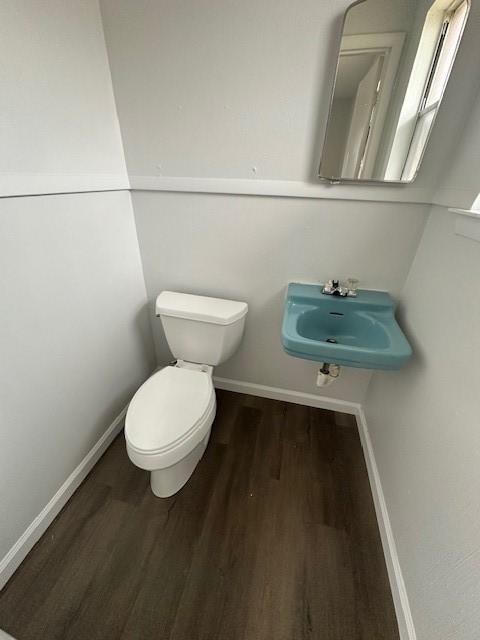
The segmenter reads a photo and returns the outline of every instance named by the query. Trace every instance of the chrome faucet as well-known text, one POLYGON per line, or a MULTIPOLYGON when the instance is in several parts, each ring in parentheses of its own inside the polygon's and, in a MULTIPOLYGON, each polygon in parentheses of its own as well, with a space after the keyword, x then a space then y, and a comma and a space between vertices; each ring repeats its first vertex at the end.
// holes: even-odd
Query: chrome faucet
POLYGON ((322 293, 326 295, 329 295, 345 297, 347 296, 352 297, 357 297, 357 292, 358 280, 352 278, 348 278, 346 285, 337 279, 331 279, 323 286, 322 293))
POLYGON ((345 297, 348 292, 347 288, 342 286, 339 280, 329 279, 322 289, 322 293, 326 295, 331 295, 345 297))

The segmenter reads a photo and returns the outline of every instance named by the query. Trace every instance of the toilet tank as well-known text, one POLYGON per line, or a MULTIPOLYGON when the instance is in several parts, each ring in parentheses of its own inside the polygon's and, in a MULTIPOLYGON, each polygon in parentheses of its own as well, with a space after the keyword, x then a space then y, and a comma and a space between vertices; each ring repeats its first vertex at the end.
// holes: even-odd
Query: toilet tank
POLYGON ((242 338, 248 306, 245 302, 227 300, 168 291, 163 291, 156 299, 156 315, 161 318, 167 341, 171 351, 176 359, 190 362, 215 366, 227 360, 236 351, 242 338))

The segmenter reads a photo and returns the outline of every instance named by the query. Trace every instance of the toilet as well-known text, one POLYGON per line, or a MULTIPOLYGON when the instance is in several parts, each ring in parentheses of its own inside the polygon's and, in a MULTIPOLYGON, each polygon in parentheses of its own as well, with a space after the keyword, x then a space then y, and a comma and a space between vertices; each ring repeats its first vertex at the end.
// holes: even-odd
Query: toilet
POLYGON ((202 456, 208 443, 216 409, 215 392, 212 381, 213 367, 227 360, 237 349, 242 338, 248 306, 245 302, 220 299, 168 291, 163 291, 156 299, 156 314, 161 320, 169 347, 176 360, 173 365, 165 367, 151 376, 137 391, 128 408, 125 423, 126 448, 130 460, 137 466, 150 472, 151 489, 157 497, 168 497, 179 491, 189 479, 202 456))

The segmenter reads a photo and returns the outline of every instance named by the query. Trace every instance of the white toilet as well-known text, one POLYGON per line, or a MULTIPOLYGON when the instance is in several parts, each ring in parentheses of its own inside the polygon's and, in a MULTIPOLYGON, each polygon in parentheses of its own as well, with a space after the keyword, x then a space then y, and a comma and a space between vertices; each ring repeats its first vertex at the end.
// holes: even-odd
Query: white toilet
POLYGON ((212 381, 213 367, 228 359, 236 350, 242 338, 248 305, 242 302, 164 291, 158 297, 156 303, 156 313, 161 319, 168 344, 177 361, 174 366, 167 366, 150 377, 137 391, 128 408, 125 424, 126 447, 129 458, 137 466, 151 472, 151 489, 157 497, 168 497, 177 492, 189 479, 207 446, 216 409, 215 393, 212 381))

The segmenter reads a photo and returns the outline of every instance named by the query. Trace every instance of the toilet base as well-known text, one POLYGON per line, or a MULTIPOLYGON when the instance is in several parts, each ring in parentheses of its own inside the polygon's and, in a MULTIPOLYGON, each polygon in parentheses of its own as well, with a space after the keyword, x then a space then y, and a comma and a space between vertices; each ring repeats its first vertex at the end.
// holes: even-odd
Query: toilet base
POLYGON ((211 429, 210 429, 205 437, 190 453, 175 464, 166 468, 151 471, 151 476, 150 481, 152 492, 158 497, 164 498, 172 496, 180 490, 187 482, 193 473, 197 465, 204 453, 209 440, 211 429))

